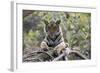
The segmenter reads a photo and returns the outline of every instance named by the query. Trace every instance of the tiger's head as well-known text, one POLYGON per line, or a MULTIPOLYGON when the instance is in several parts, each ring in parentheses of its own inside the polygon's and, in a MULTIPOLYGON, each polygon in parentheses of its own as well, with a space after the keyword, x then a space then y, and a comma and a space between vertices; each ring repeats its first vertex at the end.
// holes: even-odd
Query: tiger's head
POLYGON ((54 37, 57 32, 59 32, 59 26, 61 22, 60 20, 55 21, 51 21, 49 22, 45 20, 44 19, 45 26, 45 30, 48 36, 53 37, 54 37))

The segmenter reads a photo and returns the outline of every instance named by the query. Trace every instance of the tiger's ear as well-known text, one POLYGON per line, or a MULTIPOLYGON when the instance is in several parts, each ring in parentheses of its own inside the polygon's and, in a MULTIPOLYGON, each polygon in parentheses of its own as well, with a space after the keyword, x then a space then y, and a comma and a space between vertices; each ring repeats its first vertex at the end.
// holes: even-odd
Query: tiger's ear
POLYGON ((48 21, 44 20, 43 20, 46 25, 48 25, 48 21))
POLYGON ((61 23, 61 20, 57 20, 56 23, 57 25, 61 23))

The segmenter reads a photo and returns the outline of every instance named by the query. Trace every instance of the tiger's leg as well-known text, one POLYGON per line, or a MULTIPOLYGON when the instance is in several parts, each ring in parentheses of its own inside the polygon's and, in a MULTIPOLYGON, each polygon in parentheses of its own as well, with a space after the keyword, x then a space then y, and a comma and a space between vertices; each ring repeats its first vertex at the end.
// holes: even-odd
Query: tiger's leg
POLYGON ((61 43, 57 45, 54 49, 56 52, 57 50, 57 54, 61 54, 61 51, 66 48, 66 46, 65 42, 61 42, 61 43))
POLYGON ((46 42, 42 41, 41 46, 40 44, 41 49, 45 51, 49 49, 49 48, 46 42))

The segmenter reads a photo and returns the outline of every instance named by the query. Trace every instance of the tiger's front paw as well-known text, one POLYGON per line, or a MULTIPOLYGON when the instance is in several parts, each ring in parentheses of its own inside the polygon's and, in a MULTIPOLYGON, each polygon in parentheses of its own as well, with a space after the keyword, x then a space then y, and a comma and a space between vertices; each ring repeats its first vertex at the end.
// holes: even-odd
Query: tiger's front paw
POLYGON ((54 53, 57 55, 60 55, 62 51, 63 50, 58 49, 54 49, 54 53))

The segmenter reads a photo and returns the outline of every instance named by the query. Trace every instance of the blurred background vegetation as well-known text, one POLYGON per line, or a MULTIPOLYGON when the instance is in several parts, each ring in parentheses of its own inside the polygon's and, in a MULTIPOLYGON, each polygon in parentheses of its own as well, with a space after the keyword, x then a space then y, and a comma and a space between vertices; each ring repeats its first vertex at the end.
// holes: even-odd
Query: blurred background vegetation
POLYGON ((48 21, 48 22, 52 20, 61 20, 61 24, 60 25, 62 29, 65 42, 68 43, 69 43, 69 47, 72 49, 78 50, 79 51, 83 54, 87 56, 89 58, 91 58, 91 15, 90 13, 74 12, 60 12, 44 11, 39 11, 35 10, 37 11, 31 10, 23 10, 23 47, 24 53, 28 53, 26 52, 31 51, 35 48, 39 48, 40 47, 40 43, 41 43, 45 36, 44 29, 44 25, 45 25, 43 21, 44 19, 48 21))

